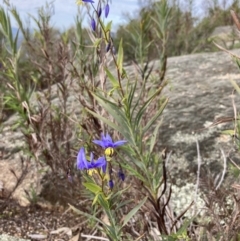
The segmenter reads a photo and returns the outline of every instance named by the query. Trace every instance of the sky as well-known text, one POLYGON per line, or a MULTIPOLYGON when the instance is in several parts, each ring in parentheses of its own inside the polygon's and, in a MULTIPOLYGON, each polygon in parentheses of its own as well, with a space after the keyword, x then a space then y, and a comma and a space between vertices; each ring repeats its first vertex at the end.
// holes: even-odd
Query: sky
MULTIPOLYGON (((74 22, 77 15, 78 8, 76 4, 76 0, 8 0, 10 4, 16 7, 24 23, 25 21, 28 25, 27 21, 29 14, 37 16, 37 11, 40 7, 45 6, 46 2, 53 3, 54 9, 54 13, 51 24, 58 29, 65 30, 74 25, 74 22)), ((145 4, 149 1, 143 0, 110 0, 110 12, 108 17, 108 21, 113 20, 113 26, 112 30, 115 31, 118 25, 122 24, 127 23, 126 15, 128 14, 132 17, 136 17, 140 8, 145 2, 145 4)), ((203 2, 207 3, 215 0, 179 0, 180 4, 184 9, 186 2, 194 2, 194 6, 195 12, 197 16, 201 16, 202 4, 203 2)), ((90 25, 89 15, 86 15, 84 21, 84 26, 90 25)), ((17 28, 17 25, 12 19, 12 26, 17 28)), ((7 6, 3 4, 4 0, 0 0, 0 6, 7 6)), ((33 21, 31 21, 31 25, 29 27, 34 27, 33 21)), ((96 5, 99 0, 94 0, 96 5)), ((225 0, 218 0, 218 2, 222 2, 225 0)), ((231 0, 227 0, 228 3, 233 1, 231 0)))
MULTIPOLYGON (((77 13, 77 9, 76 0, 55 0, 51 1, 41 0, 9 0, 11 5, 15 6, 21 17, 23 21, 27 21, 29 14, 37 16, 37 9, 45 5, 46 2, 51 3, 52 1, 54 8, 54 14, 51 23, 57 28, 64 30, 75 24, 74 23, 77 13)), ((113 28, 116 28, 117 26, 126 22, 126 18, 124 16, 129 13, 131 17, 135 15, 140 7, 138 0, 112 0, 110 3, 110 12, 108 17, 108 21, 113 20, 113 28)), ((86 17, 85 24, 89 24, 89 21, 87 14, 86 17)), ((0 5, 4 7, 3 1, 4 0, 0 0, 0 5)), ((17 27, 16 23, 12 22, 12 26, 17 27)), ((31 21, 32 25, 34 23, 31 21)), ((94 2, 97 3, 97 0, 94 2)))

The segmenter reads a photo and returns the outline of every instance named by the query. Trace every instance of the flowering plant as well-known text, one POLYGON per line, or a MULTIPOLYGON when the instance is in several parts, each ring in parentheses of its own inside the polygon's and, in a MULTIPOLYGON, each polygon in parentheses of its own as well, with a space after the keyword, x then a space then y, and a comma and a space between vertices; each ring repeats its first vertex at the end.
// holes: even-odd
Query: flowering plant
MULTIPOLYGON (((77 4, 87 8, 89 19, 88 40, 79 16, 77 17, 75 33, 69 31, 56 33, 50 24, 51 6, 39 9, 39 21, 33 15, 32 18, 38 27, 31 37, 29 29, 24 27, 20 17, 15 8, 6 1, 7 8, 0 7, 0 21, 3 51, 1 60, 2 98, 4 109, 18 115, 12 127, 20 130, 25 140, 24 146, 16 144, 15 148, 23 151, 24 155, 20 157, 22 174, 18 177, 12 169, 11 173, 17 178, 17 183, 10 195, 16 190, 17 185, 21 184, 27 170, 32 169, 32 158, 40 169, 34 173, 45 174, 50 173, 46 189, 56 196, 57 203, 66 200, 80 204, 80 210, 71 205, 71 209, 88 218, 84 223, 88 223, 87 227, 97 227, 100 240, 189 240, 202 232, 202 225, 198 225, 198 230, 190 236, 194 226, 190 216, 184 214, 188 209, 186 205, 186 192, 181 189, 172 188, 169 176, 169 154, 160 150, 161 140, 158 134, 161 123, 159 119, 168 101, 161 93, 166 83, 165 78, 167 59, 168 28, 170 9, 167 0, 153 1, 151 12, 154 16, 145 11, 141 22, 134 22, 134 26, 139 24, 139 28, 128 32, 134 43, 134 62, 138 75, 134 77, 123 64, 124 56, 123 42, 117 43, 111 34, 112 22, 108 20, 113 14, 109 0, 78 0, 77 4), (74 90, 80 103, 79 108, 68 106, 73 89, 69 79, 80 85, 74 90), (150 44, 159 54, 159 64, 149 62, 148 52, 150 44), (12 33, 11 18, 9 12, 19 25, 19 31, 16 35, 12 33), (175 196, 176 206, 170 204, 176 192, 183 192, 183 204, 179 199, 181 195, 175 196), (18 48, 20 32, 24 38, 24 48, 18 48), (149 33, 153 34, 161 46, 152 44, 149 33), (79 136, 79 142, 71 141, 73 136, 79 136), (33 97, 34 90, 43 90, 33 97), (63 173, 67 174, 68 182, 63 178, 63 173), (73 121, 75 114, 79 116, 77 121, 73 121), (74 171, 70 163, 74 158, 74 171), (179 208, 186 209, 179 214, 179 208), (87 200, 85 207, 81 202, 87 200), (151 71, 158 66, 156 72, 151 71), (184 221, 180 220, 184 215, 184 221)), ((211 181, 207 189, 214 188, 206 199, 206 207, 216 223, 207 221, 206 230, 203 238, 224 235, 229 241, 236 233, 231 231, 234 226, 237 232, 239 203, 234 192, 234 202, 229 202, 229 193, 219 189, 227 170, 227 158, 224 154, 224 169, 218 185, 214 185, 218 179, 211 181)), ((235 117, 227 119, 236 121, 233 129, 223 132, 234 137, 239 145, 240 125, 234 101, 233 102, 235 117)), ((31 194, 24 190, 30 203, 36 205, 38 201, 35 187, 31 185, 31 194)), ((201 161, 199 147, 197 142, 198 160, 198 182, 200 177, 201 161)), ((240 168, 230 159, 234 169, 234 180, 240 168)), ((237 15, 230 11, 239 30, 240 26, 237 15)), ((240 92, 239 86, 235 81, 231 81, 236 90, 240 92)), ((236 55, 232 55, 240 67, 240 60, 236 55)), ((9 200, 10 196, 4 202, 3 211, 9 200)), ((235 184, 231 186, 239 191, 239 185, 235 184)), ((90 235, 80 235, 94 239, 90 235)), ((191 187, 189 193, 193 192, 191 187)))
MULTIPOLYGON (((110 188, 111 189, 113 189, 114 185, 114 181, 112 177, 112 165, 108 164, 114 153, 114 148, 115 148, 122 145, 126 143, 126 141, 124 140, 113 142, 112 139, 109 134, 104 135, 103 133, 102 135, 102 139, 100 140, 95 140, 92 142, 104 148, 104 156, 99 157, 95 162, 94 160, 92 151, 90 155, 90 160, 88 161, 86 157, 84 147, 82 147, 79 151, 77 158, 77 169, 82 170, 87 170, 88 175, 92 176, 94 173, 97 174, 98 180, 98 184, 100 181, 100 187, 102 188, 101 193, 104 194, 104 182, 107 181, 110 188)), ((125 179, 125 175, 122 169, 120 164, 119 167, 118 176, 123 182, 125 179)))
MULTIPOLYGON (((169 99, 161 95, 163 88, 167 83, 164 78, 166 64, 161 63, 161 74, 159 82, 154 81, 151 87, 146 91, 147 82, 151 73, 143 74, 141 81, 130 79, 127 72, 123 67, 124 53, 122 41, 120 41, 116 56, 114 44, 111 34, 111 21, 105 24, 104 22, 111 12, 109 3, 99 0, 96 7, 93 1, 80 1, 91 5, 93 12, 88 5, 89 25, 90 29, 89 34, 94 47, 96 56, 100 61, 98 65, 99 88, 94 87, 91 92, 91 97, 98 106, 84 108, 97 123, 101 131, 101 138, 94 136, 87 145, 88 149, 91 153, 89 159, 85 154, 85 149, 81 147, 77 156, 77 167, 84 176, 84 187, 92 193, 92 204, 103 210, 107 217, 107 223, 94 216, 71 207, 75 211, 87 217, 92 217, 103 226, 105 235, 111 240, 126 240, 127 235, 124 228, 139 210, 144 208, 146 201, 151 205, 156 215, 158 229, 160 233, 166 235, 171 233, 178 220, 171 220, 167 215, 171 193, 171 189, 167 182, 167 175, 165 162, 157 150, 158 134, 161 123, 158 119, 161 115, 169 99), (116 74, 110 69, 108 59, 114 63, 116 74), (122 215, 123 207, 127 208, 128 214, 122 215), (113 138, 119 139, 119 133, 124 138, 114 142, 113 138), (134 207, 131 211, 127 206, 134 203, 134 207), (93 156, 93 152, 98 155, 96 161, 93 156), (105 13, 102 17, 102 6, 104 6, 105 13), (135 196, 139 197, 137 201, 135 196)), ((156 6, 162 9, 159 18, 167 22, 170 10, 165 0, 156 6)), ((159 36, 164 37, 163 44, 167 42, 167 25, 159 26, 159 36)), ((143 69, 149 69, 147 64, 143 69)), ((164 52, 163 61, 166 61, 164 52)))

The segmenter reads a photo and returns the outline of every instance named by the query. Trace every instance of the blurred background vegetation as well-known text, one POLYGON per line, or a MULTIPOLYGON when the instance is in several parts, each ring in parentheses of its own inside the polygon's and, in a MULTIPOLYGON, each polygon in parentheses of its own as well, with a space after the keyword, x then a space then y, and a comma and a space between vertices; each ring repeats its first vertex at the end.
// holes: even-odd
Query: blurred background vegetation
MULTIPOLYGON (((127 24, 118 26, 112 36, 116 50, 122 37, 123 41, 124 53, 125 61, 131 61, 136 62, 144 59, 147 61, 160 58, 163 51, 167 57, 204 52, 218 51, 217 47, 211 42, 215 41, 221 41, 225 48, 235 48, 239 47, 236 34, 233 28, 233 21, 230 14, 230 10, 234 10, 240 16, 240 5, 239 0, 209 0, 197 5, 196 10, 196 1, 192 0, 169 0, 167 2, 171 9, 168 23, 162 23, 158 16, 158 1, 153 1, 149 0, 147 5, 145 1, 138 13, 134 14, 134 17, 126 16, 127 24), (162 42, 162 36, 157 36, 159 31, 156 28, 161 28, 161 24, 167 24, 168 34, 164 37, 167 44, 162 42), (213 30, 225 31, 227 29, 217 27, 227 26, 228 32, 232 30, 232 39, 230 36, 220 39, 215 39, 221 36, 218 31, 213 30), (195 14, 197 12, 202 14, 195 14)), ((31 84, 36 85, 36 89, 44 89, 49 84, 46 75, 50 70, 43 66, 51 65, 46 52, 51 55, 51 59, 52 63, 58 63, 60 58, 65 58, 66 64, 72 61, 75 56, 77 46, 80 46, 82 56, 87 56, 90 50, 89 48, 85 47, 90 41, 87 31, 88 28, 83 27, 82 20, 77 18, 75 26, 63 31, 55 28, 51 25, 51 17, 54 10, 49 6, 46 8, 39 9, 39 15, 37 19, 32 19, 37 25, 37 29, 29 29, 23 26, 20 27, 19 35, 22 43, 21 59, 20 66, 20 78, 25 84, 28 80, 38 79, 38 81, 31 84)), ((0 30, 0 55, 1 59, 6 59, 9 55, 8 51, 4 47, 6 43, 4 34, 0 30)), ((58 82, 60 77, 59 71, 64 71, 61 66, 55 65, 51 71, 51 82, 58 82)), ((3 81, 0 81, 0 89, 3 90, 3 81)), ((2 71, 5 67, 0 65, 2 71)), ((86 63, 86 58, 81 60, 86 63)), ((14 15, 14 8, 11 13, 14 15)), ((16 34, 16 28, 13 34, 16 34)))
MULTIPOLYGON (((149 0, 148 3, 144 2, 140 8, 139 12, 134 14, 134 17, 126 16, 127 24, 118 26, 112 36, 115 49, 118 49, 119 44, 121 37, 123 40, 125 61, 137 61, 144 58, 147 61, 159 58, 163 52, 168 57, 203 52, 219 51, 212 42, 217 41, 214 35, 216 28, 221 32, 227 29, 217 27, 228 26, 228 32, 232 30, 232 38, 229 36, 218 40, 227 48, 235 48, 240 46, 235 36, 237 32, 233 30, 233 21, 230 14, 230 10, 234 10, 239 16, 240 12, 240 5, 239 0, 209 0, 196 5, 196 1, 192 0, 169 0, 167 2, 171 9, 168 23, 163 23, 156 17, 159 13, 158 8, 158 1, 153 1, 149 0), (165 37, 166 44, 161 41, 162 36, 157 36, 158 31, 157 28, 162 24, 167 24, 168 33, 165 37)), ((64 31, 54 28, 51 24, 51 17, 54 10, 49 5, 47 10, 43 8, 39 10, 39 14, 38 19, 31 19, 39 26, 35 29, 28 29, 23 26, 20 28, 19 35, 21 40, 23 51, 21 51, 21 60, 19 72, 23 83, 28 79, 38 79, 36 89, 44 89, 47 85, 46 73, 47 69, 40 71, 40 66, 48 65, 43 49, 51 54, 52 62, 58 62, 57 58, 69 58, 66 62, 71 61, 79 41, 84 44, 81 47, 82 55, 87 56, 89 48, 83 46, 91 42, 87 33, 87 28, 83 27, 81 19, 76 20, 76 25, 64 31), (64 48, 65 56, 58 56, 64 48), (38 76, 33 77, 29 78, 33 73, 38 76)), ((0 55, 1 59, 6 59, 10 53, 4 48, 6 43, 4 34, 0 30, 0 55)), ((60 75, 57 74, 50 80, 57 83, 60 75)), ((56 65, 52 71, 58 74, 61 67, 56 65)), ((0 89, 3 90, 3 81, 0 81, 0 89)), ((215 34, 219 37, 218 30, 215 34)), ((16 28, 13 34, 16 34, 16 28)), ((12 14, 15 14, 13 9, 12 14)), ((0 67, 4 69, 2 65, 0 67)))
MULTIPOLYGON (((238 14, 240 14, 240 4, 238 0, 231 1, 227 0, 207 0, 202 6, 198 4, 198 9, 196 9, 196 1, 192 0, 179 1, 177 0, 171 0, 173 1, 168 1, 171 6, 170 19, 168 26, 169 32, 168 32, 167 55, 170 56, 176 56, 195 53, 217 51, 217 48, 212 44, 214 31, 217 27, 228 26, 230 30, 233 25, 233 21, 230 14, 230 10, 234 10, 238 14), (202 14, 197 14, 196 12, 201 13, 202 14)), ((123 25, 119 27, 116 33, 115 40, 116 46, 119 42, 120 38, 124 39, 125 60, 132 60, 135 58, 136 40, 132 37, 134 32, 138 32, 139 33, 144 32, 144 43, 146 44, 152 41, 153 43, 148 52, 149 58, 154 60, 157 56, 157 50, 161 51, 162 47, 161 44, 156 37, 156 33, 155 28, 157 23, 152 20, 156 17, 156 6, 158 3, 153 1, 147 7, 143 7, 136 18, 128 18, 129 20, 127 25, 123 25), (147 28, 148 24, 151 26, 147 28)), ((237 47, 236 42, 228 46, 231 48, 237 47)), ((234 41, 234 37, 230 40, 234 41)))

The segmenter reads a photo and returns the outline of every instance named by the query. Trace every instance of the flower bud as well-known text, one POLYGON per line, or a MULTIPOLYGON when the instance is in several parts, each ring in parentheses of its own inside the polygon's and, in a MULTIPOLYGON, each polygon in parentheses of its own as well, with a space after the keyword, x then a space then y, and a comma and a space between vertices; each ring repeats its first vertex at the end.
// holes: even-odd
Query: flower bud
POLYGON ((89 3, 94 3, 94 1, 92 0, 82 0, 82 2, 89 3))
POLYGON ((96 23, 93 17, 91 21, 91 26, 93 31, 96 31, 96 23))
POLYGON ((108 52, 109 51, 111 46, 111 42, 109 42, 106 47, 106 52, 108 52))
POLYGON ((100 18, 102 13, 102 9, 101 6, 100 6, 97 12, 98 16, 98 18, 100 18))
POLYGON ((105 16, 107 19, 109 12, 110 8, 108 2, 107 5, 105 7, 105 16))
POLYGON ((122 170, 121 168, 118 172, 118 176, 123 182, 125 179, 125 175, 122 170))
POLYGON ((110 189, 113 189, 114 185, 114 183, 112 179, 109 180, 109 185, 110 189))

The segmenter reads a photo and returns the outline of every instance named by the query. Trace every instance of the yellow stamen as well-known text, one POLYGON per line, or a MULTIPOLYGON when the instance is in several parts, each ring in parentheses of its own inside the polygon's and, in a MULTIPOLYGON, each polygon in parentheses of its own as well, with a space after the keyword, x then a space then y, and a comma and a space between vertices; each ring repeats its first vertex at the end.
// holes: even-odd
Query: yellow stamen
POLYGON ((92 175, 96 173, 97 175, 98 173, 96 169, 90 169, 88 170, 87 171, 87 172, 89 176, 94 176, 92 175))
POLYGON ((112 157, 114 154, 114 149, 111 147, 109 147, 105 149, 105 155, 108 157, 112 157))

